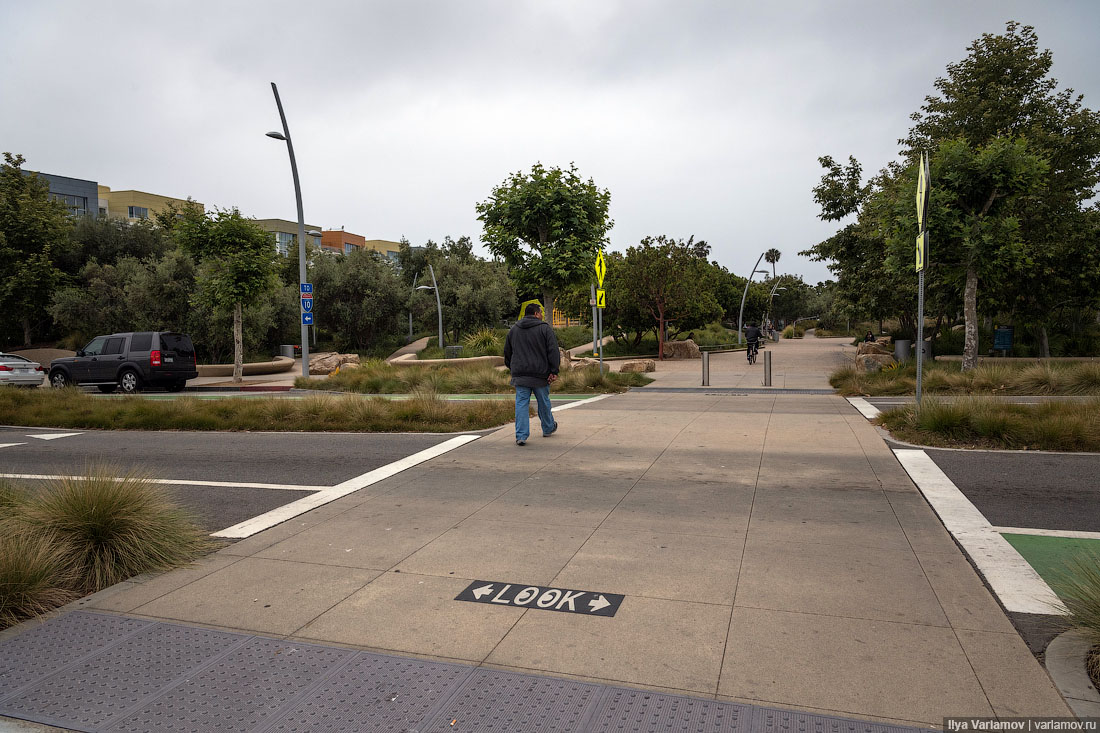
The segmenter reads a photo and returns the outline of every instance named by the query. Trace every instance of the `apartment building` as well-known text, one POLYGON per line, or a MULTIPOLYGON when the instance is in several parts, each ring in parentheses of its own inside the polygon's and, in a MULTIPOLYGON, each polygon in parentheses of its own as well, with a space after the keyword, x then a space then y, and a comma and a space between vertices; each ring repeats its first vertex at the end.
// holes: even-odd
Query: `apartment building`
POLYGON ((134 190, 123 190, 113 191, 110 187, 98 185, 98 215, 131 221, 147 220, 168 207, 182 208, 188 205, 194 205, 205 211, 203 204, 195 201, 134 190))
MULTIPOLYGON (((282 219, 257 219, 256 223, 265 230, 273 234, 276 250, 283 256, 297 257, 298 247, 297 242, 298 222, 282 219)), ((307 243, 318 247, 322 246, 321 237, 307 235, 307 243)), ((315 225, 305 224, 306 232, 319 230, 315 225)))

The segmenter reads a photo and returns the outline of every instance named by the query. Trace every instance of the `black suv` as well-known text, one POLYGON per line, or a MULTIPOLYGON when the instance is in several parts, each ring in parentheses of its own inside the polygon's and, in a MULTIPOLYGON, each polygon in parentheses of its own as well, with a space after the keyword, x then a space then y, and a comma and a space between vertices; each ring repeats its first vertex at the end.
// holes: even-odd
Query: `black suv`
POLYGON ((173 392, 183 390, 187 380, 198 376, 195 351, 190 337, 184 334, 169 332, 131 332, 96 337, 74 356, 55 359, 50 363, 49 376, 51 386, 61 388, 69 385, 94 384, 103 392, 110 393, 119 388, 125 393, 137 393, 147 386, 161 387, 173 392))

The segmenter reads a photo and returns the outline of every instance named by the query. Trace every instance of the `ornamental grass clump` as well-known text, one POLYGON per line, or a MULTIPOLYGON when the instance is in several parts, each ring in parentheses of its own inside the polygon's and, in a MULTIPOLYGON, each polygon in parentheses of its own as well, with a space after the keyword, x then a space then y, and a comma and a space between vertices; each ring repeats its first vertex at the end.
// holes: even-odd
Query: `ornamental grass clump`
POLYGON ((1068 620, 1071 626, 1084 634, 1093 647, 1093 651, 1087 658, 1088 673, 1093 680, 1100 679, 1100 653, 1096 652, 1100 644, 1100 557, 1090 553, 1076 555, 1068 560, 1064 570, 1052 581, 1053 589, 1062 601, 1068 612, 1068 620))
POLYGON ((140 573, 173 568, 188 563, 209 547, 208 540, 186 512, 170 500, 160 487, 137 473, 118 474, 106 468, 92 468, 85 476, 57 479, 48 484, 45 491, 30 498, 16 520, 34 533, 57 538, 59 548, 63 546, 75 578, 75 590, 83 593, 94 592, 140 573))
POLYGON ((0 522, 0 629, 10 626, 22 620, 53 609, 80 596, 73 588, 78 585, 71 563, 72 548, 54 532, 33 530, 10 515, 8 519, 0 522))

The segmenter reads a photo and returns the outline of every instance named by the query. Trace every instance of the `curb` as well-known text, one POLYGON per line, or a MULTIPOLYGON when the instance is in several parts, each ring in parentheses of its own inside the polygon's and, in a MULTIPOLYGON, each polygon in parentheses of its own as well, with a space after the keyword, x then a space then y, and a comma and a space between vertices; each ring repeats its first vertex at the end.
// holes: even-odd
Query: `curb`
POLYGON ((284 392, 293 390, 292 386, 282 385, 243 385, 241 386, 202 386, 186 387, 182 392, 218 392, 233 391, 256 392, 284 392))
POLYGON ((1045 653, 1045 666, 1055 685, 1075 715, 1082 719, 1100 716, 1100 693, 1092 684, 1085 667, 1086 654, 1093 645, 1082 631, 1071 630, 1063 633, 1050 642, 1045 653))

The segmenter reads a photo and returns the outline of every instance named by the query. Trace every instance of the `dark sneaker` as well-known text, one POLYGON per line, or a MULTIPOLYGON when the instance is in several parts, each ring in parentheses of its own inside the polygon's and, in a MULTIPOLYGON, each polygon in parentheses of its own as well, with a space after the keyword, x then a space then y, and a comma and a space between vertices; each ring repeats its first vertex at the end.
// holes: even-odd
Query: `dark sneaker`
POLYGON ((518 439, 515 441, 517 446, 525 446, 526 442, 527 441, 523 440, 518 439))
POLYGON ((559 424, 555 423, 553 428, 548 432, 543 433, 543 437, 548 437, 554 433, 558 429, 558 425, 559 424))

